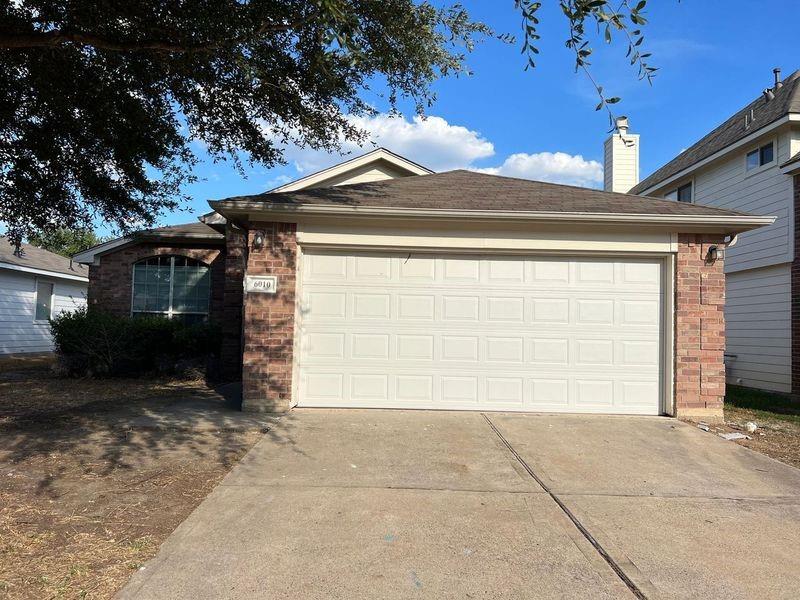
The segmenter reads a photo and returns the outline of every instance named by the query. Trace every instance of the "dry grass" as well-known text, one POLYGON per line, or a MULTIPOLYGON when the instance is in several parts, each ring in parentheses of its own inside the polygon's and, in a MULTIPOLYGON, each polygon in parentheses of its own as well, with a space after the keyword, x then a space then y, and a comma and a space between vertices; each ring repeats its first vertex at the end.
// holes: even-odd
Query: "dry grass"
POLYGON ((0 363, 0 598, 110 598, 127 580, 133 571, 154 555, 161 543, 261 436, 257 429, 196 431, 184 423, 171 429, 119 428, 120 415, 135 414, 137 410, 158 410, 188 393, 195 394, 207 409, 211 392, 202 383, 170 380, 66 380, 53 377, 46 364, 26 365, 0 363))
POLYGON ((725 403, 725 431, 741 430, 748 421, 756 422, 759 428, 752 436, 753 440, 739 440, 738 443, 790 465, 800 468, 800 401, 784 395, 729 385, 725 403))
POLYGON ((66 412, 91 403, 101 403, 109 406, 97 407, 107 410, 115 405, 124 406, 132 401, 148 398, 173 397, 177 394, 206 391, 207 387, 202 380, 181 380, 167 377, 132 379, 67 379, 56 376, 52 370, 53 360, 52 356, 37 356, 29 358, 15 357, 0 360, 0 426, 22 418, 66 412))

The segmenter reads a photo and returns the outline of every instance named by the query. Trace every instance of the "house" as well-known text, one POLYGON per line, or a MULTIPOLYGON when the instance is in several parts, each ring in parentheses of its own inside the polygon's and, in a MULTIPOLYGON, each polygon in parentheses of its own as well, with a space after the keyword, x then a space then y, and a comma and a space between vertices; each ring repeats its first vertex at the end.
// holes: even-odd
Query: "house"
POLYGON ((723 349, 724 247, 739 234, 773 222, 774 218, 697 205, 463 171, 433 173, 382 149, 270 192, 209 202, 214 211, 194 224, 160 229, 101 245, 75 258, 90 265, 89 305, 122 314, 153 312, 180 317, 189 313, 221 321, 225 337, 223 360, 229 378, 242 378, 244 410, 283 412, 294 406, 410 408, 678 415, 684 417, 720 418, 724 391, 723 349))
POLYGON ((4 236, 0 236, 0 355, 24 353, 52 352, 53 346, 48 320, 64 311, 70 311, 85 306, 88 281, 88 268, 64 257, 28 244, 21 244, 19 251, 4 236))
POLYGON ((750 103, 648 177, 638 183, 638 136, 629 134, 626 121, 622 121, 622 128, 606 142, 606 189, 668 199, 682 203, 777 216, 772 225, 739 234, 724 252, 727 293, 725 313, 727 349, 728 382, 773 391, 800 393, 800 241, 798 224, 800 196, 800 70, 782 80, 776 68, 774 83, 750 103))

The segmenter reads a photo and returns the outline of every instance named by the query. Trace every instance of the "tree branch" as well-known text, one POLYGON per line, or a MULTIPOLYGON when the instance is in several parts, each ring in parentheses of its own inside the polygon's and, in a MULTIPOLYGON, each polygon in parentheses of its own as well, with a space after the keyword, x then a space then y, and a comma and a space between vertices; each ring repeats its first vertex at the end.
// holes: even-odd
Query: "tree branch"
MULTIPOLYGON (((167 40, 152 39, 136 40, 116 40, 88 32, 55 30, 46 32, 38 31, 23 33, 0 32, 0 48, 11 49, 40 48, 56 47, 66 43, 72 43, 94 47, 99 49, 119 52, 146 51, 177 53, 187 53, 209 52, 229 44, 243 41, 244 37, 219 40, 200 44, 185 44, 167 40)), ((310 15, 290 23, 262 23, 255 30, 256 35, 289 31, 298 28, 311 19, 310 15)))

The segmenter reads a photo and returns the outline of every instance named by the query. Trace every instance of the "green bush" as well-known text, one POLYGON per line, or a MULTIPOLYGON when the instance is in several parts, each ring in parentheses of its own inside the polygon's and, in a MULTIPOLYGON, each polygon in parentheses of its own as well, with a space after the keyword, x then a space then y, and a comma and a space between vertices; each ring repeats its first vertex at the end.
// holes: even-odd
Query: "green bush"
POLYGON ((73 312, 63 313, 50 321, 54 342, 62 366, 70 375, 114 376, 143 374, 155 371, 171 371, 179 361, 218 356, 221 343, 221 332, 215 325, 204 323, 189 325, 160 316, 122 317, 103 312, 84 308, 73 312))

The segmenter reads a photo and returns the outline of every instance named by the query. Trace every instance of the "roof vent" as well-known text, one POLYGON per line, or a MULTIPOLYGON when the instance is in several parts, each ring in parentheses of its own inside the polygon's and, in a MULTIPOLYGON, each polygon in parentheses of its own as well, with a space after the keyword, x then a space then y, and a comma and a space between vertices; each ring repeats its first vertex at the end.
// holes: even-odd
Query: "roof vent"
POLYGON ((763 93, 765 100, 768 102, 774 99, 775 96, 773 90, 770 88, 765 88, 762 93, 763 93))
POLYGON ((784 86, 781 81, 781 68, 777 67, 773 69, 774 79, 774 86, 773 90, 776 91, 784 86))
POLYGON ((615 124, 616 126, 616 130, 620 133, 624 135, 628 131, 629 127, 629 121, 627 116, 621 116, 616 118, 615 124))

